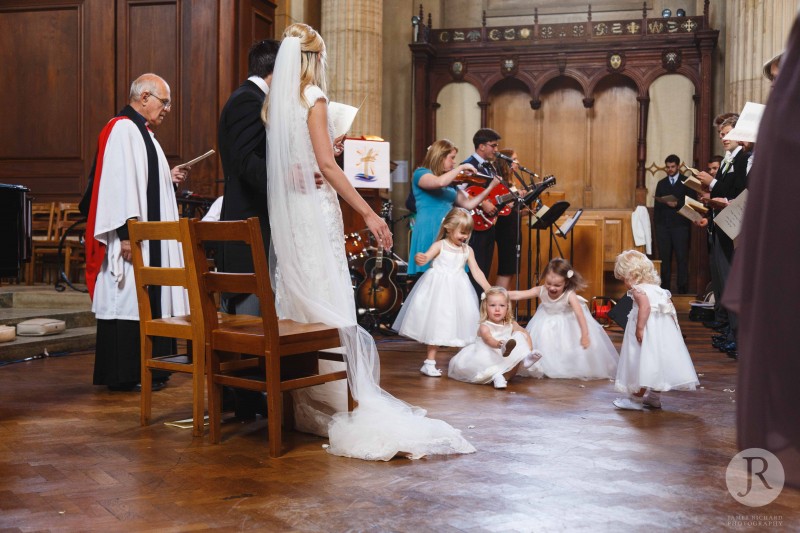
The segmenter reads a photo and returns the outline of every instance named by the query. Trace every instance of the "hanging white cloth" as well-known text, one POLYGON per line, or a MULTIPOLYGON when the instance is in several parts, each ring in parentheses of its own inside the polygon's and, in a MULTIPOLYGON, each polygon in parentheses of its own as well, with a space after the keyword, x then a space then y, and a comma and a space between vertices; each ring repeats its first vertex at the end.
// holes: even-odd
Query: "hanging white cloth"
POLYGON ((639 205, 633 212, 631 216, 631 221, 634 244, 637 246, 645 245, 646 254, 652 254, 652 235, 650 219, 647 207, 639 205))
POLYGON ((318 87, 310 86, 301 97, 300 90, 301 49, 299 39, 287 36, 282 42, 277 57, 270 90, 267 136, 268 205, 271 230, 270 266, 279 317, 304 322, 321 322, 338 328, 346 357, 348 382, 359 407, 352 413, 341 412, 334 415, 329 424, 330 453, 369 460, 388 460, 398 454, 413 458, 434 454, 472 453, 476 449, 458 431, 442 421, 427 418, 423 409, 410 406, 379 388, 379 361, 374 339, 357 324, 352 288, 346 261, 343 225, 336 192, 326 182, 320 189, 315 186, 314 174, 318 169, 307 124, 309 107, 326 98, 318 87))

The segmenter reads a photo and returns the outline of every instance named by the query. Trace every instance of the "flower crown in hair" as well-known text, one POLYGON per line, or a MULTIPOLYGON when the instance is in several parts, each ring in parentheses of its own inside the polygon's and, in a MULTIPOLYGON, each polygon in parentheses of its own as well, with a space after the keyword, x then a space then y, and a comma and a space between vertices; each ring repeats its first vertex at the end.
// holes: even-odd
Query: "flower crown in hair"
POLYGON ((566 274, 566 276, 569 280, 570 279, 574 276, 574 271, 572 270, 568 270, 566 274))

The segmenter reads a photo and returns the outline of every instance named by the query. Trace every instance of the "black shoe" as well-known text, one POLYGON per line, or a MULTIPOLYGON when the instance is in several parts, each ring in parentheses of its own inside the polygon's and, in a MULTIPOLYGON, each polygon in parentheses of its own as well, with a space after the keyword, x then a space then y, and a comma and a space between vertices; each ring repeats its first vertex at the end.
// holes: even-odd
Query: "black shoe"
POLYGON ((738 360, 738 351, 736 350, 731 351, 727 352, 727 356, 732 359, 734 360, 738 360))
POLYGON ((722 336, 722 338, 717 340, 718 339, 712 339, 711 344, 713 348, 716 348, 722 350, 722 347, 730 342, 727 338, 726 336, 722 336))
POLYGON ((712 335, 711 338, 712 342, 715 341, 719 342, 728 338, 727 335, 721 334, 717 334, 719 335, 712 335))
POLYGON ((737 350, 737 345, 736 341, 731 341, 733 342, 726 343, 719 346, 718 349, 722 352, 736 352, 737 350))
POLYGON ((714 329, 716 330, 720 328, 724 328, 728 326, 728 322, 720 322, 715 320, 713 321, 707 321, 703 322, 703 326, 708 327, 706 328, 714 329))
MULTIPOLYGON (((151 391, 154 392, 162 390, 166 388, 167 384, 168 378, 165 380, 153 380, 151 386, 151 391)), ((138 385, 138 389, 141 390, 141 385, 138 385)))

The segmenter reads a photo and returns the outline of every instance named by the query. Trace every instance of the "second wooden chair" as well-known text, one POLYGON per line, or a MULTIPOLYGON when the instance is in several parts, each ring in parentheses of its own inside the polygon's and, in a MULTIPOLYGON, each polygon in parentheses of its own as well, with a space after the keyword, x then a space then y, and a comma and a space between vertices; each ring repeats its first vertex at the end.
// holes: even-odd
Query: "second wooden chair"
MULTIPOLYGON (((323 374, 319 374, 318 359, 341 360, 341 356, 320 351, 341 346, 337 328, 318 323, 307 324, 278 319, 260 227, 257 217, 244 221, 212 222, 188 221, 206 337, 210 432, 211 442, 218 443, 221 437, 221 409, 222 387, 227 386, 267 392, 269 451, 273 458, 282 454, 282 431, 283 395, 289 391, 347 378, 344 370, 323 374), (209 271, 205 253, 207 242, 240 242, 250 247, 254 266, 254 273, 226 273, 209 271), (223 292, 232 293, 255 294, 259 300, 261 315, 258 323, 222 323, 218 316, 215 295, 223 292), (231 353, 258 358, 260 374, 254 377, 251 370, 246 376, 222 365, 226 355, 231 353)), ((352 409, 352 400, 348 395, 348 407, 352 409)))

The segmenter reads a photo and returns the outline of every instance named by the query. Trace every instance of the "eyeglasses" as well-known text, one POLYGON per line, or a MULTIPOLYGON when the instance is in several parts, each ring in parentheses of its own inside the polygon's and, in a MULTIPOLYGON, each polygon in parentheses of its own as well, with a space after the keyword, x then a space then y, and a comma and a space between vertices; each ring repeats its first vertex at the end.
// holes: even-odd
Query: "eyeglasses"
POLYGON ((493 143, 486 143, 487 145, 488 146, 492 148, 496 148, 500 145, 499 144, 495 142, 493 143))
POLYGON ((170 109, 172 103, 170 99, 166 99, 158 97, 158 96, 153 93, 147 93, 151 96, 155 98, 160 101, 163 105, 165 109, 170 109))

